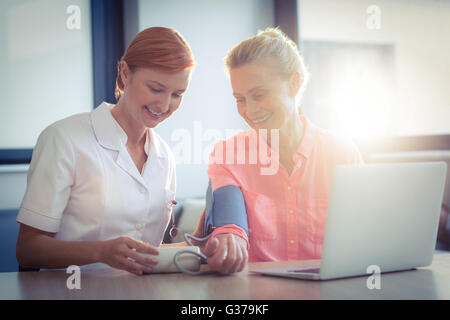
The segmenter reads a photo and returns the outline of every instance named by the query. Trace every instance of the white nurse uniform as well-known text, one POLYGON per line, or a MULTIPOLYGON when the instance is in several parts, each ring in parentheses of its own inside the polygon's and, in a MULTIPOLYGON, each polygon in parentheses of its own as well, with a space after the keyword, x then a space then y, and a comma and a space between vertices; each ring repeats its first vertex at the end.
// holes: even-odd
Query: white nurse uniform
POLYGON ((69 241, 83 241, 106 240, 122 236, 127 236, 147 242, 155 247, 160 245, 169 222, 171 213, 171 202, 175 197, 176 182, 175 159, 169 147, 153 129, 148 130, 146 145, 147 160, 142 171, 139 172, 126 149, 127 135, 113 117, 110 110, 112 105, 104 102, 97 108, 89 113, 78 114, 56 122, 45 129, 40 135, 32 157, 28 174, 27 187, 17 218, 18 222, 55 234, 55 239, 69 241))

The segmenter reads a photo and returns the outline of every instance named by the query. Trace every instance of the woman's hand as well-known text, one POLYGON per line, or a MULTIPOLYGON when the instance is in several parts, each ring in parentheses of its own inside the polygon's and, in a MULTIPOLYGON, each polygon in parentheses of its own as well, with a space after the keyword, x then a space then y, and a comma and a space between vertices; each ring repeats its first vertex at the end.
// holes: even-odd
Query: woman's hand
MULTIPOLYGON (((240 272, 244 269, 248 260, 247 243, 243 238, 233 234, 230 233, 226 234, 220 234, 209 240, 205 246, 202 242, 191 240, 193 244, 200 247, 202 252, 208 257, 207 262, 211 270, 217 271, 223 274, 227 274, 231 273, 240 272)), ((204 237, 203 229, 205 216, 205 211, 203 211, 193 235, 200 238, 204 237)))
POLYGON ((157 265, 157 260, 153 257, 149 256, 149 254, 154 255, 159 255, 158 249, 146 243, 129 237, 120 237, 112 240, 103 241, 101 247, 99 255, 99 261, 115 268, 123 270, 139 275, 152 272, 151 265, 157 265))
POLYGON ((233 234, 219 234, 208 241, 208 242, 202 251, 208 257, 207 261, 210 268, 223 274, 228 274, 242 271, 245 267, 248 259, 247 244, 245 240, 240 237, 233 234))

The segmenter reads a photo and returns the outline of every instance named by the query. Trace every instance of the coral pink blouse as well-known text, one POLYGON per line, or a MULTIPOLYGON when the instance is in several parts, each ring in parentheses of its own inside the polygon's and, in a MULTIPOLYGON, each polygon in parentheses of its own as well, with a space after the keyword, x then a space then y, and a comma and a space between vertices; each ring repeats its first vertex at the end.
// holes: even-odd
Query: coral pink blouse
POLYGON ((322 249, 330 188, 334 166, 342 164, 362 164, 362 158, 358 149, 354 144, 315 126, 305 116, 299 116, 304 125, 304 133, 301 143, 292 158, 294 168, 290 175, 280 163, 274 166, 273 161, 279 156, 264 143, 258 143, 257 149, 266 148, 268 157, 259 157, 255 164, 254 158, 255 144, 248 142, 257 136, 256 131, 252 130, 241 133, 226 141, 219 142, 211 155, 208 173, 213 190, 228 185, 233 185, 240 188, 244 196, 246 206, 249 231, 248 238, 241 228, 231 225, 216 228, 213 235, 224 233, 235 233, 248 241, 249 262, 266 261, 320 259, 322 249))

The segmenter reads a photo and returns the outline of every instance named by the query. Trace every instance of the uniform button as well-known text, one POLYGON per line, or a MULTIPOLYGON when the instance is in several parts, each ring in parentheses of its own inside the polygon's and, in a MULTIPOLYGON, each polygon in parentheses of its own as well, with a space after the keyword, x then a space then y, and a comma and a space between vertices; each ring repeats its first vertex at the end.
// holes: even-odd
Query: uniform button
POLYGON ((291 190, 291 186, 288 186, 288 190, 291 190))
POLYGON ((289 214, 293 214, 293 210, 289 210, 289 214))
POLYGON ((294 244, 295 241, 294 240, 290 240, 290 244, 294 244))
POLYGON ((301 168, 302 165, 300 161, 297 163, 297 168, 301 168))

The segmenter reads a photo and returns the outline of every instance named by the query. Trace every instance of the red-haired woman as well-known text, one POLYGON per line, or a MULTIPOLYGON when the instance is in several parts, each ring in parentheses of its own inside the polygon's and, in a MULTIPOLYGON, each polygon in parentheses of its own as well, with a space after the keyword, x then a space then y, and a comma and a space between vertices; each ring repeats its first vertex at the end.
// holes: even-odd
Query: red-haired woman
POLYGON ((151 271, 151 267, 142 265, 155 265, 155 260, 148 254, 156 254, 171 215, 171 203, 175 195, 175 160, 169 147, 152 129, 169 117, 178 109, 188 85, 194 61, 190 47, 180 34, 173 29, 154 27, 140 32, 133 40, 119 63, 116 87, 117 104, 113 105, 104 102, 90 113, 77 114, 52 124, 41 133, 35 147, 29 171, 27 189, 17 219, 21 225, 17 243, 17 259, 21 266, 45 268, 64 268, 70 265, 84 265, 102 263, 140 275, 151 271))

